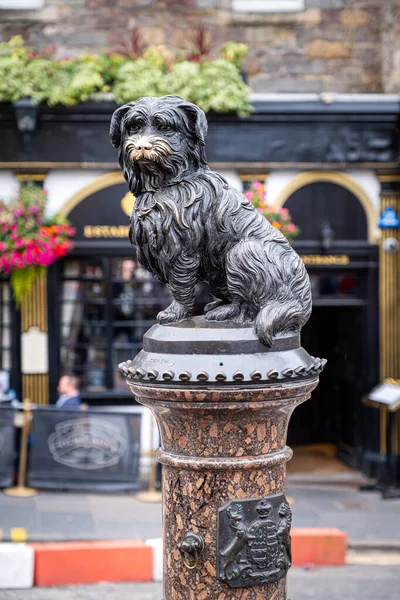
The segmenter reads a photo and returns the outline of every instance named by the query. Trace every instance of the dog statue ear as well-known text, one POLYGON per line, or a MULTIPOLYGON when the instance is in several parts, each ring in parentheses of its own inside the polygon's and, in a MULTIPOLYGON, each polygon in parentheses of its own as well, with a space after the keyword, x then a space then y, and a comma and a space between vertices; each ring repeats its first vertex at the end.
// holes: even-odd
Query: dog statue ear
POLYGON ((192 131, 200 141, 204 144, 208 129, 208 123, 204 111, 194 104, 186 101, 181 97, 176 95, 167 95, 162 99, 173 101, 173 104, 185 112, 189 120, 189 123, 192 131))
POLYGON ((208 124, 206 116, 203 110, 196 105, 192 103, 188 102, 182 100, 181 104, 179 106, 187 115, 189 119, 193 132, 200 141, 204 144, 208 129, 208 124))
POLYGON ((110 139, 112 144, 115 148, 119 148, 121 144, 121 120, 125 115, 135 104, 135 102, 131 102, 127 104, 120 107, 113 113, 110 126, 110 139))

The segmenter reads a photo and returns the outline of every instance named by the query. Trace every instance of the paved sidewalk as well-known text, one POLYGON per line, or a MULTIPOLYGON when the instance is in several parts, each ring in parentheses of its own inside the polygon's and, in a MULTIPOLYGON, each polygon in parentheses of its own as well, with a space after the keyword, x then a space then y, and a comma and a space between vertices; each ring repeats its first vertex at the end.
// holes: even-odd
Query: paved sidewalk
MULTIPOLYGON (((138 502, 133 494, 96 494, 61 492, 40 492, 36 497, 22 499, 10 498, 0 494, 0 527, 3 531, 3 540, 9 539, 11 527, 22 527, 26 529, 29 541, 98 540, 117 539, 147 539, 161 536, 161 503, 154 504, 138 502)), ((348 533, 350 539, 369 541, 374 540, 388 541, 400 545, 400 500, 389 500, 383 501, 378 493, 362 493, 350 486, 307 485, 289 485, 287 495, 292 499, 293 517, 293 527, 336 527, 348 533)))
MULTIPOLYGON (((399 567, 358 567, 325 568, 317 569, 310 572, 300 569, 292 569, 289 575, 289 597, 293 600, 352 600, 399 600, 399 567)), ((92 586, 75 586, 67 588, 35 588, 31 590, 1 591, 1 600, 150 600, 161 600, 162 594, 162 584, 99 584, 92 586)))

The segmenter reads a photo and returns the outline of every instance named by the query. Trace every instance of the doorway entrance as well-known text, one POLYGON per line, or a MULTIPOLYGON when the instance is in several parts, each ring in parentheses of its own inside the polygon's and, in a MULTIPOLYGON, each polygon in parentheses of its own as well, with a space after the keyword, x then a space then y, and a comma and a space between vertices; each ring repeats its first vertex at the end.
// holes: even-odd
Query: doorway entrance
POLYGON ((368 220, 362 203, 350 190, 330 181, 318 181, 297 189, 284 204, 290 211, 294 223, 300 227, 301 234, 294 244, 295 249, 303 258, 309 272, 313 295, 313 314, 302 332, 302 345, 311 355, 326 358, 328 363, 310 400, 297 408, 292 417, 288 435, 288 442, 290 446, 331 445, 336 449, 336 454, 353 466, 358 466, 362 447, 363 413, 362 398, 378 381, 378 248, 368 242, 368 220), (325 241, 323 233, 328 224, 331 239, 325 241))
POLYGON ((289 432, 289 445, 303 445, 329 443, 353 447, 357 444, 356 433, 357 411, 362 392, 363 370, 362 350, 363 326, 363 308, 350 306, 316 306, 310 319, 302 333, 302 344, 312 356, 324 357, 328 360, 326 371, 321 377, 319 385, 312 395, 311 399, 297 408, 292 417, 289 432))

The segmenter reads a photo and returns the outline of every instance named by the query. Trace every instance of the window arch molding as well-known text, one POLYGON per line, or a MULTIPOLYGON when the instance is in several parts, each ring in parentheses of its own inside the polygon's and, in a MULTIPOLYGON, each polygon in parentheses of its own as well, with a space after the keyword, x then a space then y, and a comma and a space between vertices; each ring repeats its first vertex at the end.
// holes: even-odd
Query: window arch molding
POLYGON ((70 197, 58 211, 59 216, 69 217, 68 216, 72 209, 89 196, 102 189, 125 182, 125 180, 122 171, 117 171, 115 172, 107 173, 98 177, 98 178, 83 187, 70 197))
POLYGON ((368 239, 369 243, 374 244, 378 243, 379 233, 377 226, 379 215, 370 198, 360 184, 347 174, 342 172, 320 171, 301 172, 293 178, 281 191, 275 200, 274 205, 277 208, 284 206, 286 202, 295 192, 303 187, 313 183, 333 183, 343 187, 350 191, 360 202, 366 214, 368 226, 368 239))

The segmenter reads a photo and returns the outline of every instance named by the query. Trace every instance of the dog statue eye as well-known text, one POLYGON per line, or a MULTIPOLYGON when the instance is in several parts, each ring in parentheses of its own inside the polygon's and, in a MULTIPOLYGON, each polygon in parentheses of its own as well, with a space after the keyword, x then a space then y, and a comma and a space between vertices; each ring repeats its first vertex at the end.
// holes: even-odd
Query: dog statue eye
POLYGON ((163 124, 165 125, 160 125, 159 128, 160 131, 165 133, 172 132, 173 130, 172 126, 167 124, 163 124))
POLYGON ((131 134, 136 133, 141 129, 141 125, 138 123, 132 123, 129 127, 129 133, 131 134))

